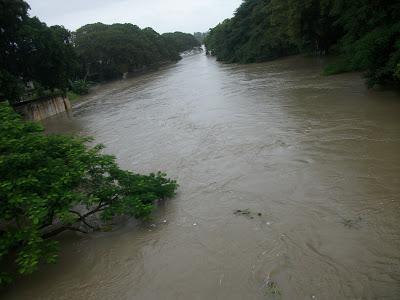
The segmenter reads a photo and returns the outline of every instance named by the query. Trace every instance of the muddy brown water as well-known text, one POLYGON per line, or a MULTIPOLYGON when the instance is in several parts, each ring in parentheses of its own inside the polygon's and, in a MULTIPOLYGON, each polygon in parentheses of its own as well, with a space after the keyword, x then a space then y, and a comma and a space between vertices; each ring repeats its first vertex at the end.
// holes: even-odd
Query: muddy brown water
POLYGON ((367 90, 359 74, 349 74, 327 77, 320 75, 325 61, 314 58, 294 57, 268 63, 249 65, 225 65, 201 54, 185 58, 177 64, 147 75, 102 86, 76 107, 72 118, 60 117, 49 119, 45 124, 49 131, 93 135, 97 142, 106 144, 108 152, 116 155, 122 167, 145 173, 161 169, 180 182, 179 195, 158 208, 152 224, 137 224, 132 220, 119 225, 113 232, 92 234, 88 236, 68 235, 61 238, 62 251, 57 265, 43 267, 40 272, 17 281, 1 298, 6 299, 284 299, 400 299, 400 96, 396 92, 367 90), (251 215, 234 214, 235 210, 250 210, 251 215))

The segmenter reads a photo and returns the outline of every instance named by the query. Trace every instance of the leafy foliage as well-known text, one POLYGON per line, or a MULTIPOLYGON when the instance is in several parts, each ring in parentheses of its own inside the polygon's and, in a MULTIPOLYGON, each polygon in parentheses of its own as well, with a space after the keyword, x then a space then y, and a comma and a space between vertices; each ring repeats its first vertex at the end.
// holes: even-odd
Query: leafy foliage
POLYGON ((179 32, 176 32, 172 33, 164 33, 162 36, 167 43, 170 48, 171 46, 173 50, 178 53, 186 51, 191 49, 195 47, 200 47, 201 45, 199 41, 191 34, 179 32))
MULTIPOLYGON (((88 148, 85 144, 89 139, 58 135, 44 135, 40 126, 34 123, 26 123, 4 103, 0 104, 0 263, 13 258, 19 274, 29 274, 36 270, 41 262, 54 262, 57 256, 57 243, 49 238, 67 230, 84 231, 96 229, 90 222, 90 217, 98 215, 105 221, 120 215, 126 215, 138 218, 146 218, 152 213, 155 200, 174 196, 178 184, 173 180, 168 179, 164 173, 141 175, 120 169, 112 156, 101 154, 102 145, 88 148)), ((11 277, 4 269, 0 274, 0 283, 6 283, 11 277)))
POLYGON ((357 70, 366 70, 367 82, 369 86, 391 83, 400 84, 399 78, 397 74, 400 61, 400 2, 393 0, 359 0, 355 1, 335 0, 308 0, 304 1, 288 0, 245 0, 237 10, 233 18, 228 19, 211 29, 205 40, 207 51, 217 57, 220 61, 247 63, 264 61, 291 54, 310 52, 318 54, 336 53, 340 55, 337 63, 328 67, 325 73, 330 74, 346 71, 357 70))
POLYGON ((77 62, 71 39, 70 32, 61 26, 56 26, 48 27, 37 18, 30 18, 27 13, 29 6, 23 1, 0 0, 0 12, 1 16, 0 26, 1 30, 0 39, 0 99, 6 99, 12 102, 16 102, 20 100, 24 92, 26 83, 33 82, 35 86, 47 90, 51 90, 58 89, 65 92, 68 86, 68 79, 72 77, 77 67, 77 62))
POLYGON ((237 10, 234 17, 226 20, 211 30, 206 38, 205 43, 208 51, 213 53, 220 60, 230 62, 238 62, 247 63, 264 61, 287 55, 298 53, 302 51, 315 51, 324 54, 336 40, 336 33, 337 29, 332 20, 328 15, 327 4, 322 5, 320 1, 268 0, 245 0, 237 10))
POLYGON ((206 38, 207 33, 197 32, 196 32, 192 35, 200 42, 198 43, 203 44, 204 42, 205 36, 206 38))
POLYGON ((388 0, 383 1, 375 0, 342 1, 336 0, 336 4, 335 8, 332 12, 344 29, 344 34, 339 44, 341 57, 339 61, 342 70, 366 70, 367 85, 371 87, 377 84, 384 84, 391 83, 399 85, 400 81, 396 74, 397 67, 400 62, 400 1, 388 0))
POLYGON ((70 81, 70 90, 74 93, 78 95, 85 95, 89 93, 89 82, 83 79, 79 79, 81 80, 70 81))
POLYGON ((83 26, 75 32, 75 39, 76 51, 80 59, 85 74, 83 75, 91 80, 98 81, 121 77, 124 73, 141 71, 153 67, 158 66, 166 62, 175 61, 180 59, 179 52, 192 48, 199 44, 191 34, 175 33, 161 35, 150 28, 141 29, 137 26, 130 24, 119 24, 107 25, 100 23, 96 23, 83 26))

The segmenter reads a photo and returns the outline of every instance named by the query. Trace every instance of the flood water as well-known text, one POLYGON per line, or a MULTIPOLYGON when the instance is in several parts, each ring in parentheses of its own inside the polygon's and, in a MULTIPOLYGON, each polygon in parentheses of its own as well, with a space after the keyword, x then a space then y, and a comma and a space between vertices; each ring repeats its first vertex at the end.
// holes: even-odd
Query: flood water
POLYGON ((108 153, 116 154, 121 167, 145 173, 161 169, 180 182, 179 195, 158 208, 152 223, 140 224, 130 220, 119 225, 112 232, 92 234, 88 236, 66 235, 61 238, 62 251, 57 265, 43 267, 40 272, 17 281, 1 298, 8 299, 225 299, 400 299, 400 96, 397 92, 368 90, 359 74, 349 74, 327 77, 321 75, 325 61, 315 58, 294 57, 262 64, 244 65, 224 65, 202 54, 185 58, 177 64, 147 75, 104 85, 88 97, 88 101, 76 107, 72 118, 60 117, 49 119, 45 124, 49 131, 77 133, 94 136, 97 142, 106 144, 108 153), (246 208, 251 215, 233 213, 246 208))

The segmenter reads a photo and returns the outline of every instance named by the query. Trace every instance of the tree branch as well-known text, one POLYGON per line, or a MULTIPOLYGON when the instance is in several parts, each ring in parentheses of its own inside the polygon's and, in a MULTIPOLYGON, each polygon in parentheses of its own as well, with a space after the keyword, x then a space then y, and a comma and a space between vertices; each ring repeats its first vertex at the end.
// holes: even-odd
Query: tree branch
POLYGON ((89 224, 86 220, 85 217, 78 212, 76 211, 71 210, 68 212, 70 212, 79 216, 79 220, 78 218, 77 222, 83 222, 85 225, 94 230, 96 229, 93 225, 89 224))
MULTIPOLYGON (((96 229, 86 221, 86 218, 92 215, 105 209, 105 207, 109 204, 105 203, 99 203, 97 207, 91 211, 90 211, 83 215, 78 212, 71 210, 69 211, 79 216, 78 222, 82 221, 84 224, 93 229, 96 229)), ((72 224, 62 226, 58 228, 44 234, 43 234, 42 238, 45 239, 49 239, 47 238, 53 237, 63 232, 68 230, 75 231, 87 234, 88 232, 72 226, 72 224)))
POLYGON ((86 234, 88 234, 89 233, 85 231, 78 228, 77 228, 70 226, 63 226, 44 234, 42 237, 43 239, 47 239, 55 236, 63 232, 68 230, 80 232, 86 234))
POLYGON ((94 210, 90 211, 82 216, 83 218, 87 218, 87 217, 103 210, 103 208, 104 208, 109 204, 105 203, 99 203, 99 204, 94 210))

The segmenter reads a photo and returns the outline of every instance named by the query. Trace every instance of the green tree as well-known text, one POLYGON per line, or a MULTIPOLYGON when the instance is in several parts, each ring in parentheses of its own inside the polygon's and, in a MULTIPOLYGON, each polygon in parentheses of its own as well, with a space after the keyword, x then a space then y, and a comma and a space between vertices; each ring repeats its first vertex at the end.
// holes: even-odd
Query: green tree
POLYGON ((395 84, 400 85, 400 81, 396 73, 397 67, 400 62, 400 2, 393 0, 364 0, 350 1, 336 0, 336 4, 332 12, 336 17, 338 22, 344 29, 344 35, 339 44, 339 52, 341 56, 340 60, 336 64, 329 67, 327 73, 335 73, 343 71, 360 70, 366 70, 367 85, 372 86, 376 84, 395 84))
POLYGON ((161 36, 166 40, 168 47, 172 48, 173 50, 174 51, 178 53, 193 49, 195 47, 200 47, 201 45, 199 41, 191 34, 179 32, 175 32, 171 33, 165 33, 161 36))
POLYGON ((245 0, 237 10, 233 18, 224 21, 211 30, 205 40, 207 51, 213 53, 220 61, 247 63, 265 61, 292 54, 301 53, 309 53, 322 54, 335 53, 340 55, 338 62, 328 67, 325 73, 330 74, 344 71, 365 70, 368 85, 373 86, 377 84, 400 84, 397 71, 400 60, 400 2, 395 0, 357 0, 353 1, 339 0, 245 0))
POLYGON ((210 51, 220 60, 230 62, 235 62, 248 63, 264 61, 291 54, 297 53, 298 49, 294 41, 290 39, 287 29, 287 6, 285 1, 278 2, 274 2, 262 0, 245 0, 237 10, 233 18, 226 20, 210 31, 205 41, 206 47, 210 51))
POLYGON ((65 93, 68 86, 69 79, 74 76, 77 66, 77 62, 71 39, 70 32, 60 26, 48 27, 37 18, 30 18, 28 15, 29 6, 23 1, 0 0, 1 20, 0 26, 1 30, 0 39, 0 99, 15 102, 19 101, 23 96, 27 82, 34 82, 37 87, 48 90, 53 90, 58 89, 65 93))
POLYGON ((200 32, 196 32, 192 35, 200 42, 198 43, 202 44, 204 43, 204 39, 207 34, 205 33, 200 32))
MULTIPOLYGON (((67 230, 86 232, 97 229, 91 222, 93 216, 100 216, 104 221, 111 220, 114 216, 125 215, 146 219, 152 211, 156 200, 174 196, 177 186, 176 182, 167 178, 163 173, 141 175, 120 169, 112 156, 101 154, 102 146, 88 148, 85 144, 89 139, 57 135, 44 135, 40 126, 34 123, 26 123, 4 103, 0 103, 0 264, 13 259, 20 274, 29 274, 36 270, 41 262, 54 262, 57 256, 57 243, 50 238, 67 230)), ((6 283, 11 279, 10 274, 3 268, 0 272, 0 284, 6 283)))
POLYGON ((141 71, 149 68, 156 67, 168 62, 178 61, 180 59, 179 52, 187 50, 200 45, 198 41, 190 34, 176 33, 160 35, 151 28, 140 29, 138 26, 130 24, 119 24, 107 25, 100 23, 86 25, 78 29, 74 35, 74 41, 76 46, 76 50, 84 69, 85 76, 91 80, 98 81, 121 77, 124 73, 141 71))
POLYGON ((19 65, 15 63, 17 59, 17 54, 18 50, 17 46, 14 42, 19 31, 28 17, 27 13, 29 6, 27 3, 21 0, 0 0, 0 26, 1 30, 0 37, 0 101, 6 100, 6 98, 11 99, 18 99, 23 92, 24 88, 17 75, 19 74, 19 65))

